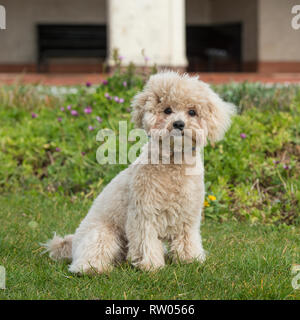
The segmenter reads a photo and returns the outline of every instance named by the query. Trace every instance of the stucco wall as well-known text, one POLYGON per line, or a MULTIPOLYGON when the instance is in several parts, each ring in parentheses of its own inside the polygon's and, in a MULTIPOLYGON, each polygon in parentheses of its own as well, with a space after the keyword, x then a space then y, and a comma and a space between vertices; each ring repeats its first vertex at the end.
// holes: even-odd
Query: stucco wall
POLYGON ((106 0, 28 0, 24 1, 16 0, 1 0, 1 5, 5 6, 7 17, 7 30, 0 30, 0 64, 9 63, 34 63, 36 60, 36 43, 35 24, 40 23, 106 23, 106 0))
POLYGON ((242 45, 243 61, 249 62, 250 61, 256 61, 257 59, 258 48, 257 47, 257 0, 215 0, 211 0, 211 22, 215 23, 238 22, 242 22, 243 24, 242 45))
MULTIPOLYGON (((141 54, 141 50, 145 50, 146 55, 150 58, 151 63, 155 63, 159 66, 185 67, 188 64, 185 56, 185 0, 128 0, 120 2, 120 0, 110 0, 108 8, 109 16, 109 43, 110 53, 117 47, 120 51, 121 55, 125 57, 123 63, 133 62, 137 65, 144 65, 145 61, 141 54)), ((114 63, 111 56, 109 62, 111 66, 114 63)))
POLYGON ((294 5, 300 4, 299 0, 259 0, 259 19, 258 23, 259 41, 259 60, 265 62, 277 62, 281 61, 285 62, 300 61, 300 30, 294 30, 291 26, 291 22, 293 15, 291 14, 291 10, 294 5))
POLYGON ((211 21, 211 1, 209 0, 186 0, 186 22, 189 26, 190 25, 209 24, 211 21))
MULTIPOLYGON (((198 24, 243 22, 243 61, 248 62, 254 61, 279 62, 295 62, 300 61, 300 30, 293 30, 291 26, 291 9, 293 5, 300 4, 298 0, 186 0, 186 24, 198 24)), ((0 30, 0 64, 26 63, 30 64, 36 62, 36 51, 35 24, 40 23, 106 23, 108 19, 107 14, 106 2, 111 0, 1 0, 1 5, 5 5, 7 16, 7 30, 0 30)), ((165 7, 161 4, 164 0, 159 1, 163 12, 165 7)), ((170 43, 169 38, 161 42, 170 43)), ((164 37, 158 31, 156 36, 164 37)), ((118 0, 125 3, 125 0, 118 0)))

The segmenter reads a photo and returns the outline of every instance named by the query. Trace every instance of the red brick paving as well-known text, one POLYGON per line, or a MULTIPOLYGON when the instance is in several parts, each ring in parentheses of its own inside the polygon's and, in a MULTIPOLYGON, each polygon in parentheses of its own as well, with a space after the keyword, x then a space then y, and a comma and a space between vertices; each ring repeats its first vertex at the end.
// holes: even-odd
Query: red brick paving
MULTIPOLYGON (((96 84, 100 82, 108 76, 107 74, 42 74, 30 73, 24 74, 4 73, 0 73, 0 84, 10 84, 19 82, 24 83, 38 83, 46 85, 72 85, 85 84, 86 82, 90 82, 96 84)), ((250 82, 277 83, 300 83, 300 73, 277 73, 271 74, 249 73, 199 73, 200 79, 209 83, 217 84, 222 83, 227 83, 232 81, 237 82, 241 82, 246 81, 250 82)))

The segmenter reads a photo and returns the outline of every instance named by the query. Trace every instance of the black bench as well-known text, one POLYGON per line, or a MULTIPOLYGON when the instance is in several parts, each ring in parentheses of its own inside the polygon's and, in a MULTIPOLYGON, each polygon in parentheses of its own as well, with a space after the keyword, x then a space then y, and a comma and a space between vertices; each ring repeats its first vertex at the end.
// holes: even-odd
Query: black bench
POLYGON ((103 61, 106 57, 107 52, 106 31, 106 25, 77 25, 70 24, 66 25, 50 24, 39 24, 37 27, 38 49, 38 71, 42 71, 43 67, 47 66, 47 60, 50 58, 98 58, 103 61))

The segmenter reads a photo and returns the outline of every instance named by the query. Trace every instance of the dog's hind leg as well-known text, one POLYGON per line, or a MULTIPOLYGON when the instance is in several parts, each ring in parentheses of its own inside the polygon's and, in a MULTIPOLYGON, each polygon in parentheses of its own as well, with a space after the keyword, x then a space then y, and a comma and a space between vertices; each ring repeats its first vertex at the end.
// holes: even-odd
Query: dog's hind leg
POLYGON ((114 263, 119 262, 123 259, 125 254, 124 251, 125 244, 123 239, 122 239, 120 231, 113 227, 102 222, 101 225, 94 226, 83 235, 79 233, 77 240, 75 235, 72 255, 73 259, 72 263, 69 268, 69 271, 75 273, 100 273, 108 271, 113 267, 114 263))

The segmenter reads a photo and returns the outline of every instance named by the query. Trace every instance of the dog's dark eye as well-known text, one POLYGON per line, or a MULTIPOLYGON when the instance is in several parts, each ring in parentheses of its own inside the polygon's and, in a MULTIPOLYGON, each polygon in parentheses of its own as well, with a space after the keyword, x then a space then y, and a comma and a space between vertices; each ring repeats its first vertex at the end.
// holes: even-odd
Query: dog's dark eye
POLYGON ((165 109, 164 112, 164 113, 168 115, 172 113, 172 109, 169 107, 165 109))
POLYGON ((195 110, 189 110, 188 114, 193 117, 197 115, 196 114, 195 110))

